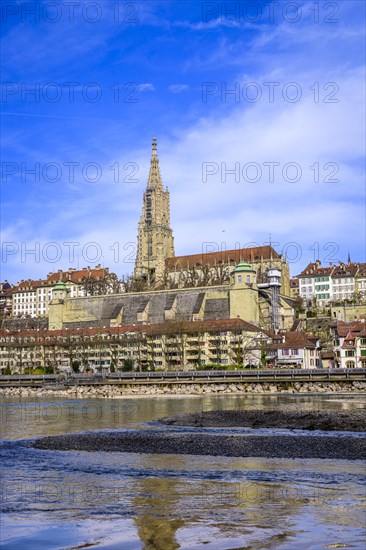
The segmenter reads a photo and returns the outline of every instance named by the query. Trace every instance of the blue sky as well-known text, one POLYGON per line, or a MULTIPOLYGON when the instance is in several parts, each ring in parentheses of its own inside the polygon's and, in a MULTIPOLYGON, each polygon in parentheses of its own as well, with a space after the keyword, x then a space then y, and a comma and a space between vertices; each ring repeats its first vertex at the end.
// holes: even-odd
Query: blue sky
POLYGON ((163 182, 171 192, 171 215, 176 255, 268 243, 270 233, 276 249, 288 255, 293 276, 317 257, 326 265, 329 261, 346 260, 349 251, 353 261, 365 261, 365 88, 365 5, 363 1, 313 2, 191 2, 161 1, 113 2, 108 0, 75 2, 73 15, 67 2, 30 2, 2 0, 2 25, 1 131, 2 145, 2 278, 14 283, 23 278, 42 278, 50 271, 103 263, 120 276, 132 272, 143 190, 147 181, 152 137, 156 134, 163 182))

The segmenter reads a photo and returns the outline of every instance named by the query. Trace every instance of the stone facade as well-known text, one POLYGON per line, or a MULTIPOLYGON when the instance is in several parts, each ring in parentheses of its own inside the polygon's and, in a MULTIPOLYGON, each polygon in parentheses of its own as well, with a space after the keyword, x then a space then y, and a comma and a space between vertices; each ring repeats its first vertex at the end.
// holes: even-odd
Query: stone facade
POLYGON ((170 198, 168 188, 164 190, 160 172, 156 138, 153 138, 152 153, 150 169, 147 186, 143 196, 143 200, 142 213, 138 227, 138 244, 136 261, 134 274, 136 278, 146 278, 149 284, 157 283, 163 279, 165 271, 165 261, 167 257, 174 256, 174 242, 172 230, 170 226, 170 198))
MULTIPOLYGON (((59 330, 66 328, 79 328, 127 326, 146 324, 160 324, 169 321, 203 321, 239 318, 267 330, 271 330, 271 293, 267 290, 258 288, 255 271, 247 264, 244 272, 240 272, 244 264, 239 264, 232 274, 230 284, 226 285, 176 289, 89 297, 70 298, 65 289, 56 295, 49 306, 49 330, 59 330)), ((294 305, 291 300, 285 297, 280 297, 279 312, 279 329, 290 330, 294 320, 294 305)))

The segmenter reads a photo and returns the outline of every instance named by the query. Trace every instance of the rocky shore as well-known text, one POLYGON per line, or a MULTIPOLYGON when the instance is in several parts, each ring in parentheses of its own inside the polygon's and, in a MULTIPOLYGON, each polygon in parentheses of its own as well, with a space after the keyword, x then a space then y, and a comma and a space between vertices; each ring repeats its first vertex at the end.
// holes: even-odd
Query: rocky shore
POLYGON ((349 413, 313 411, 307 412, 293 412, 273 410, 243 410, 239 411, 233 410, 224 410, 220 411, 204 411, 200 413, 181 414, 173 417, 167 417, 160 420, 160 422, 166 425, 201 427, 239 427, 262 428, 280 428, 310 430, 366 432, 366 417, 363 411, 353 411, 349 413))
POLYGON ((45 437, 35 441, 31 445, 37 449, 62 451, 123 452, 162 454, 177 454, 242 457, 329 459, 363 460, 365 456, 366 450, 366 441, 362 438, 317 436, 266 436, 191 434, 174 433, 154 431, 143 432, 103 432, 45 437))
POLYGON ((236 383, 170 384, 122 385, 104 384, 98 385, 65 387, 61 386, 45 386, 41 388, 21 387, 6 387, 0 388, 0 397, 60 397, 83 398, 120 398, 130 396, 144 396, 195 395, 246 394, 292 394, 321 393, 325 394, 338 393, 366 393, 366 383, 359 381, 351 381, 347 382, 305 382, 253 383, 236 383))

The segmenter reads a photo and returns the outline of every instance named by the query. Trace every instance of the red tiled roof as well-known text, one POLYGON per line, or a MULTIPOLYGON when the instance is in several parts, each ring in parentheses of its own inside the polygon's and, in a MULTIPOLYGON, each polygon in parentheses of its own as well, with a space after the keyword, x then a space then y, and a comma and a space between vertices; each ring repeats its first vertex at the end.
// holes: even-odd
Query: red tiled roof
POLYGON ((299 348, 316 348, 317 338, 312 335, 307 333, 303 331, 297 331, 293 332, 289 332, 285 334, 285 342, 278 344, 274 344, 272 347, 276 349, 299 348))
POLYGON ((162 334, 186 331, 187 332, 214 331, 231 330, 236 329, 251 332, 266 332, 259 327, 238 318, 239 319, 230 319, 206 321, 187 321, 156 324, 154 325, 136 325, 112 327, 80 328, 67 328, 60 330, 28 330, 0 331, 0 337, 8 336, 18 337, 38 337, 42 338, 63 336, 62 337, 78 335, 117 334, 124 334, 130 332, 134 332, 154 334, 162 334))
POLYGON ((366 325, 364 322, 360 321, 354 321, 350 323, 343 323, 336 326, 338 336, 342 337, 346 337, 350 331, 353 333, 360 333, 360 332, 365 330, 366 329, 366 325))
POLYGON ((334 352, 322 352, 321 354, 321 358, 324 359, 334 359, 334 352))
POLYGON ((319 275, 319 276, 323 276, 327 275, 330 276, 334 268, 335 267, 321 267, 320 262, 314 262, 316 263, 311 263, 300 273, 299 277, 304 277, 311 276, 311 277, 319 275))
POLYGON ((347 334, 341 347, 343 349, 347 349, 354 348, 355 346, 355 341, 356 335, 350 331, 347 334))
POLYGON ((50 287, 57 283, 60 279, 60 274, 63 282, 81 283, 84 278, 91 277, 99 279, 109 273, 109 268, 85 268, 87 269, 77 270, 60 271, 48 274, 47 279, 41 280, 33 280, 29 279, 21 282, 12 288, 11 294, 22 292, 33 291, 40 287, 50 287))
POLYGON ((215 252, 203 252, 200 254, 181 256, 177 256, 166 259, 166 266, 170 269, 180 269, 200 265, 213 266, 221 264, 228 264, 232 263, 234 265, 244 260, 249 262, 260 261, 261 259, 268 260, 272 257, 274 259, 278 259, 282 257, 270 246, 264 246, 260 247, 246 248, 215 252))
MULTIPOLYGON (((109 272, 109 268, 98 268, 90 269, 86 268, 81 270, 73 270, 63 271, 61 279, 64 283, 70 281, 75 283, 80 282, 87 277, 92 277, 98 279, 108 274, 109 272)), ((47 278, 47 284, 53 284, 57 283, 60 279, 60 272, 55 272, 49 274, 47 278)))

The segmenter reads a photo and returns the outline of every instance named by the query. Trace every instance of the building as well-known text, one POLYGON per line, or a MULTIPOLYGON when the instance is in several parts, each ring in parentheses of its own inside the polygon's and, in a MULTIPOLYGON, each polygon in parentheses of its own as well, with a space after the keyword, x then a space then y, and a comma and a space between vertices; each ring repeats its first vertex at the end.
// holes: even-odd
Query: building
POLYGON ((339 262, 338 266, 330 264, 330 267, 322 267, 321 262, 317 261, 309 264, 297 278, 299 279, 299 294, 309 306, 315 301, 316 305, 322 307, 326 306, 331 303, 340 302, 354 299, 364 301, 366 297, 366 264, 360 263, 352 263, 349 258, 348 263, 339 262))
POLYGON ((320 367, 320 349, 319 340, 313 336, 303 331, 290 331, 282 335, 274 336, 272 341, 274 342, 271 346, 272 356, 275 360, 276 366, 290 368, 303 368, 307 369, 320 367))
MULTIPOLYGON (((213 286, 125 293, 101 296, 79 297, 70 297, 65 284, 62 290, 58 287, 49 306, 49 329, 97 327, 124 326, 143 324, 160 324, 169 321, 202 321, 239 318, 265 329, 273 328, 273 306, 271 288, 260 288, 256 281, 256 273, 248 263, 242 262, 233 269, 229 284, 213 286)), ((294 302, 290 299, 279 295, 276 310, 276 330, 289 330, 294 322, 294 302)))
POLYGON ((232 250, 225 250, 210 252, 203 252, 199 254, 172 257, 166 259, 166 267, 167 277, 169 284, 177 286, 190 286, 228 283, 230 278, 230 272, 237 264, 243 261, 248 262, 256 272, 257 280, 259 284, 266 283, 268 278, 268 270, 275 267, 281 271, 281 291, 283 295, 290 296, 289 273, 289 267, 285 259, 280 256, 270 245, 257 247, 247 248, 239 248, 232 250))
POLYGON ((170 224, 170 198, 168 188, 164 190, 160 172, 156 138, 154 136, 152 147, 152 154, 149 175, 146 189, 143 196, 142 214, 138 226, 137 253, 134 274, 136 278, 145 278, 150 286, 163 281, 165 270, 165 261, 167 257, 174 256, 174 243, 173 234, 170 224))
POLYGON ((48 310, 49 304, 52 298, 52 290, 57 281, 62 280, 66 285, 70 297, 74 297, 83 296, 92 293, 90 282, 93 281, 95 285, 104 280, 109 273, 109 269, 98 265, 94 268, 86 267, 80 270, 70 268, 66 271, 50 272, 45 280, 23 280, 11 289, 12 301, 12 317, 35 317, 48 315, 48 310), (87 290, 90 286, 90 291, 87 290))
POLYGON ((164 323, 156 325, 147 325, 100 328, 73 329, 34 331, 0 332, 0 369, 7 369, 14 373, 23 373, 28 369, 45 367, 54 372, 70 371, 75 365, 82 371, 113 371, 126 369, 127 363, 133 364, 134 370, 160 370, 189 369, 212 364, 219 365, 260 366, 264 347, 268 346, 271 340, 268 335, 257 327, 239 319, 225 319, 218 321, 164 323))
POLYGON ((1 319, 5 317, 10 316, 12 311, 12 286, 9 282, 5 280, 4 282, 0 283, 0 315, 1 319))
POLYGON ((291 298, 296 299, 299 295, 300 297, 299 280, 298 278, 297 278, 291 278, 289 282, 290 284, 290 294, 291 298))
POLYGON ((366 368, 366 320, 364 319, 347 323, 343 321, 336 321, 331 326, 332 336, 333 334, 334 358, 335 366, 342 368, 366 368))
POLYGON ((238 248, 234 250, 203 251, 202 253, 183 256, 175 256, 173 234, 170 224, 170 199, 168 187, 164 191, 160 170, 155 136, 153 140, 150 168, 146 190, 143 195, 142 213, 138 226, 137 253, 134 272, 135 279, 143 279, 149 288, 176 288, 228 284, 230 279, 230 273, 237 264, 244 261, 250 263, 256 273, 258 283, 266 284, 268 271, 271 267, 281 270, 281 291, 283 295, 290 296, 289 275, 289 267, 286 260, 270 246, 266 246, 247 248, 238 248))

